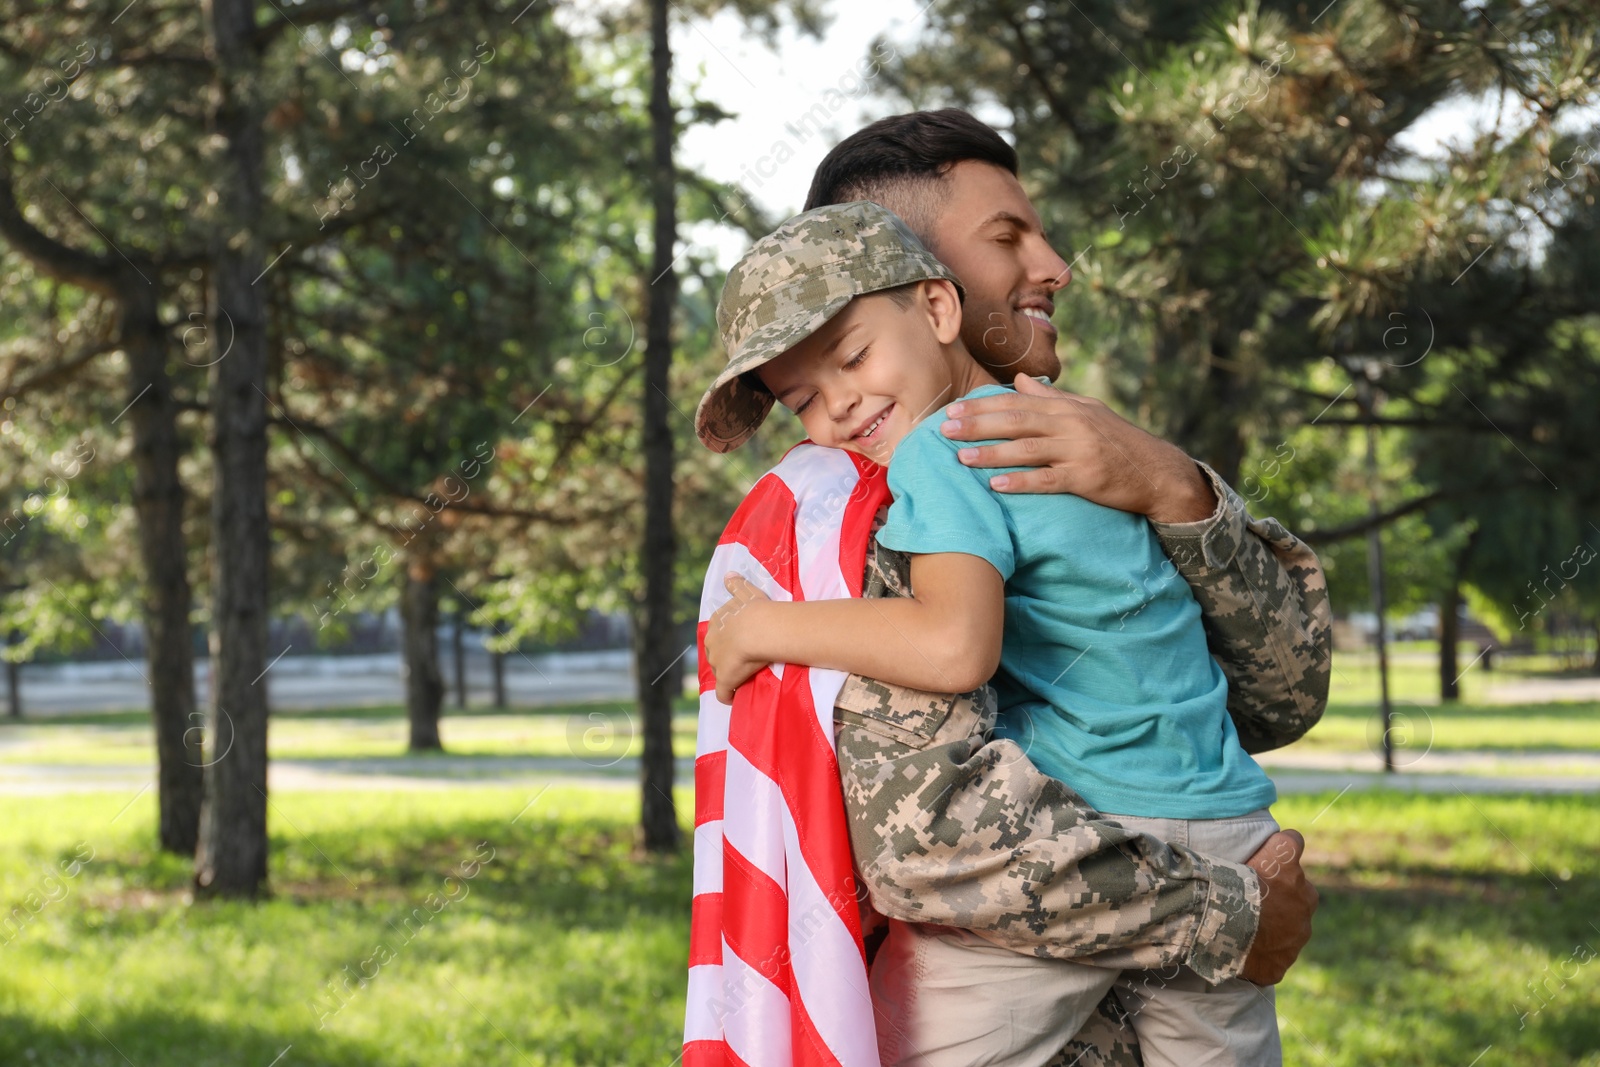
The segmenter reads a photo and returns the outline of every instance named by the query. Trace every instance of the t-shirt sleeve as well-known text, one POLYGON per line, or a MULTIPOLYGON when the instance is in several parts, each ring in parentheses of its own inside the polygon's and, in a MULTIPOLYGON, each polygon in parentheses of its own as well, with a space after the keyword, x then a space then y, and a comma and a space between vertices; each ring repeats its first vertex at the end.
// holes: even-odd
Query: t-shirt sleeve
POLYGON ((994 472, 965 467, 956 457, 956 445, 936 433, 912 432, 898 445, 889 467, 888 484, 893 500, 884 525, 877 534, 878 541, 888 548, 914 554, 956 552, 977 556, 993 565, 1004 580, 1010 578, 1015 568, 1015 557, 1007 511, 1001 496, 988 487, 987 477, 994 472))

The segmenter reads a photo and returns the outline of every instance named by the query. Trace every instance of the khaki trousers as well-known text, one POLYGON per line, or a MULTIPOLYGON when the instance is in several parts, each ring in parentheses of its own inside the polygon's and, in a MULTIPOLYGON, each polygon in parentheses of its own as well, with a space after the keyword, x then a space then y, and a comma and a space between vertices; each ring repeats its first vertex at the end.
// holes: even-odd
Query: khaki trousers
MULTIPOLYGON (((880 1053, 884 1067, 1044 1067, 1082 1027, 1108 990, 1115 990, 1131 1017, 1146 1067, 1282 1067, 1273 990, 1235 978, 1212 987, 1186 967, 1175 965, 1165 970, 1126 971, 1080 962, 1034 957, 997 946, 970 931, 948 926, 895 922, 873 965, 869 981, 877 1014, 880 1053)), ((1169 843, 1184 845, 1207 857, 1245 862, 1279 827, 1266 808, 1237 818, 1192 820, 1106 815, 1128 827, 1169 843)))

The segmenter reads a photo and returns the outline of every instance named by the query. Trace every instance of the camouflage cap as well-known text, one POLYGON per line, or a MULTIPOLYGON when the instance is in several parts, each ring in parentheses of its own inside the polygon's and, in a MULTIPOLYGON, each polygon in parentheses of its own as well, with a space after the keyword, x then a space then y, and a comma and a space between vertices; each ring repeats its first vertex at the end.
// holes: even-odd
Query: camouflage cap
POLYGON ((756 243, 729 272, 717 309, 718 326, 729 362, 704 395, 697 408, 695 426, 702 443, 715 452, 732 451, 751 437, 770 410, 775 398, 742 382, 740 376, 778 357, 816 331, 857 296, 929 279, 945 279, 962 289, 954 274, 931 254, 898 216, 874 202, 861 201, 823 207, 795 216, 756 243))

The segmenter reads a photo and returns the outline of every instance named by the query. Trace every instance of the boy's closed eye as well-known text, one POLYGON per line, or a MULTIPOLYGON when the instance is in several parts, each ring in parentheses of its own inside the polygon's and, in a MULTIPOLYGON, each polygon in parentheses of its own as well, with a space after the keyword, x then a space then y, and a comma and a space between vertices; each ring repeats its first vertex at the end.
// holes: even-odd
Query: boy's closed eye
MULTIPOLYGON (((843 370, 854 370, 863 364, 872 348, 870 344, 865 346, 841 365, 843 370)), ((815 398, 817 394, 813 393, 805 398, 803 402, 792 408, 793 414, 800 415, 807 409, 815 398)))

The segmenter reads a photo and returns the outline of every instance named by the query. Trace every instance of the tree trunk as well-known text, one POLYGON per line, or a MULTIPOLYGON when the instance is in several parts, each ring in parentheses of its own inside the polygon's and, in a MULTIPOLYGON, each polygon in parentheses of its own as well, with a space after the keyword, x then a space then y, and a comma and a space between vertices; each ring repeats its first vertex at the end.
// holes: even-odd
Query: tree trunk
POLYGON ((402 669, 405 686, 410 751, 441 750, 439 720, 444 688, 439 661, 437 633, 439 617, 439 599, 436 574, 430 560, 412 559, 406 568, 401 598, 403 664, 402 669))
MULTIPOLYGON (((20 664, 8 659, 5 664, 8 706, 8 712, 11 717, 19 719, 22 715, 22 701, 20 687, 20 664)), ((12 629, 7 636, 7 645, 14 645, 20 642, 20 632, 12 629)))
POLYGON ((507 702, 505 678, 505 652, 493 652, 491 658, 494 708, 504 710, 507 706, 507 702))
POLYGON ((652 82, 650 105, 653 157, 654 244, 650 280, 642 414, 642 445, 645 459, 644 520, 640 565, 645 586, 635 619, 635 658, 643 741, 641 768, 641 845, 650 852, 674 852, 681 846, 673 792, 675 771, 671 729, 672 697, 666 676, 674 655, 673 594, 676 542, 673 520, 673 444, 668 406, 669 375, 672 353, 672 318, 679 289, 673 261, 676 233, 674 149, 674 115, 669 96, 671 61, 668 0, 651 0, 652 82))
POLYGON ((265 890, 267 871, 267 698, 265 680, 270 539, 266 501, 267 447, 265 411, 267 355, 264 289, 258 284, 266 268, 261 235, 263 149, 254 0, 207 0, 208 44, 219 75, 213 89, 212 132, 221 139, 222 152, 214 167, 219 213, 212 250, 210 342, 217 347, 210 382, 214 474, 212 520, 212 694, 204 800, 195 882, 202 893, 254 897, 265 890))
POLYGON ((454 679, 456 706, 464 711, 468 706, 468 701, 464 641, 464 623, 463 614, 459 607, 454 614, 452 636, 452 666, 454 679))
POLYGON ((1196 439, 1188 450, 1192 456, 1208 464, 1230 486, 1237 484, 1245 453, 1245 439, 1236 413, 1245 409, 1246 386, 1236 365, 1237 353, 1232 343, 1221 340, 1225 333, 1213 338, 1210 347, 1210 361, 1205 374, 1204 385, 1197 415, 1198 430, 1196 439))
POLYGON ((1159 321, 1152 340, 1150 377, 1146 380, 1135 415, 1152 432, 1178 446, 1194 458, 1210 465, 1227 484, 1237 486, 1245 454, 1245 437, 1236 413, 1246 409, 1248 387, 1236 365, 1235 346, 1221 339, 1229 335, 1220 322, 1202 326, 1186 315, 1159 321), (1197 365, 1204 368, 1199 378, 1194 377, 1197 365))
POLYGON ((1459 681, 1461 672, 1458 663, 1458 650, 1460 638, 1459 613, 1462 597, 1462 587, 1479 534, 1475 528, 1454 558, 1447 588, 1441 601, 1438 631, 1439 643, 1439 677, 1441 702, 1458 701, 1460 692, 1459 681))
POLYGON ((1458 613, 1461 600, 1461 588, 1454 576, 1440 602, 1438 627, 1440 696, 1442 702, 1455 702, 1460 696, 1458 658, 1460 631, 1458 613))
POLYGON ((167 371, 167 335, 158 317, 158 291, 130 277, 122 305, 121 339, 128 365, 129 420, 133 442, 134 494, 143 571, 143 616, 146 632, 150 698, 158 761, 158 832, 161 849, 192 858, 196 851, 203 791, 200 714, 196 707, 191 622, 192 599, 184 528, 186 494, 179 476, 179 461, 184 449, 177 425, 178 412, 167 371))

